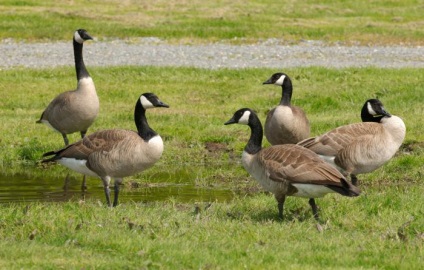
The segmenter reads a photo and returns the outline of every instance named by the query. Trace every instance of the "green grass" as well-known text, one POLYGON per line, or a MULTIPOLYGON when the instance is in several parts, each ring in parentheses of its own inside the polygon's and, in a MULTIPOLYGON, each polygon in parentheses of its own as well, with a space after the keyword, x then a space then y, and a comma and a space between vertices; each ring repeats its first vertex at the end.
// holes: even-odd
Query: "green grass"
POLYGON ((275 200, 270 196, 263 194, 238 199, 226 204, 210 204, 184 205, 173 202, 145 204, 134 203, 121 205, 114 209, 106 209, 91 201, 84 203, 9 205, 1 207, 2 218, 0 222, 0 267, 7 269, 33 268, 44 269, 64 268, 69 269, 93 268, 100 269, 137 269, 141 268, 166 269, 234 269, 245 268, 330 269, 351 268, 418 269, 423 260, 423 218, 422 186, 408 187, 409 194, 391 188, 374 191, 354 200, 331 196, 319 201, 328 220, 319 227, 307 213, 306 200, 287 199, 287 208, 290 212, 288 221, 280 222, 275 219, 275 200), (386 194, 396 194, 389 199, 386 194), (398 207, 404 208, 401 214, 398 207))
MULTIPOLYGON (((210 70, 187 68, 131 67, 88 68, 96 84, 101 103, 101 112, 89 132, 107 128, 122 128, 135 129, 132 117, 135 101, 141 93, 149 91, 157 94, 171 108, 149 110, 147 116, 152 127, 165 139, 165 152, 160 162, 145 173, 131 177, 131 181, 143 183, 155 182, 154 174, 178 170, 181 166, 193 165, 192 173, 198 173, 198 185, 227 187, 234 191, 234 199, 225 203, 179 203, 177 197, 164 202, 142 203, 126 202, 114 209, 106 209, 103 201, 89 200, 85 202, 0 204, 0 268, 11 269, 99 268, 208 269, 248 268, 329 269, 352 268, 419 269, 423 262, 424 235, 423 166, 424 162, 423 89, 424 74, 422 69, 356 69, 297 68, 284 70, 292 79, 294 86, 293 103, 303 107, 311 122, 313 136, 340 125, 360 121, 359 112, 366 98, 380 97, 389 112, 403 118, 408 129, 404 146, 388 164, 368 175, 360 175, 362 196, 352 199, 332 194, 318 200, 322 222, 318 225, 313 218, 306 199, 288 198, 286 205, 286 221, 280 222, 277 218, 276 202, 271 195, 260 192, 255 182, 237 163, 249 135, 247 127, 223 125, 238 108, 247 107, 256 110, 263 122, 267 111, 279 103, 281 88, 261 85, 276 69, 210 70), (225 148, 221 151, 210 152, 204 148, 213 141, 225 148), (198 165, 203 166, 201 173, 194 170, 198 165)), ((60 148, 63 144, 61 136, 42 125, 35 124, 45 106, 57 93, 76 87, 73 67, 37 70, 27 69, 3 70, 0 79, 0 119, 2 134, 0 145, 1 168, 4 174, 26 173, 39 177, 66 176, 67 170, 58 165, 45 168, 36 165, 44 151, 60 148)), ((70 136, 71 141, 78 140, 78 133, 70 136)))
MULTIPOLYGON (((148 112, 149 121, 154 129, 158 131, 167 142, 167 150, 163 155, 164 162, 183 162, 200 161, 206 153, 204 147, 206 142, 226 143, 232 151, 241 152, 249 133, 246 129, 224 126, 223 123, 231 117, 234 111, 242 107, 249 107, 257 111, 263 121, 266 113, 278 103, 281 96, 281 88, 261 85, 275 70, 266 69, 222 70, 208 70, 189 68, 114 67, 112 68, 90 68, 101 102, 101 110, 99 116, 88 132, 115 127, 134 129, 133 112, 136 99, 144 92, 154 92, 171 107, 167 109, 156 109, 148 112), (174 153, 182 153, 178 157, 174 153)), ((407 144, 424 140, 424 132, 419 117, 423 112, 424 92, 422 88, 423 75, 421 69, 351 69, 299 68, 284 70, 293 78, 294 90, 293 102, 307 112, 312 124, 312 134, 316 135, 340 125, 360 121, 359 112, 366 99, 376 97, 380 98, 390 112, 403 118, 408 129, 406 139, 407 144)), ((0 156, 5 164, 9 162, 33 162, 45 151, 62 147, 61 136, 42 125, 35 124, 48 102, 58 93, 75 87, 74 69, 66 68, 35 70, 6 70, 2 72, 1 84, 0 117, 3 133, 0 156)), ((78 140, 79 134, 72 134, 71 141, 78 140)))
POLYGON ((273 1, 269 0, 241 1, 154 1, 121 1, 115 0, 103 1, 25 0, 27 1, 5 0, 0 3, 0 39, 7 38, 30 41, 49 40, 68 40, 71 32, 78 28, 86 28, 94 36, 100 39, 117 38, 127 38, 151 36, 162 38, 170 42, 199 43, 225 40, 238 43, 253 42, 269 38, 277 38, 287 42, 296 42, 302 39, 322 40, 330 42, 340 41, 348 43, 377 44, 408 44, 423 45, 424 36, 422 11, 424 3, 419 0, 389 1, 379 0, 370 2, 366 0, 356 1, 273 1))
MULTIPOLYGON (((398 154, 384 166, 371 174, 360 175, 362 194, 359 198, 346 198, 332 194, 317 200, 321 216, 319 225, 313 218, 306 199, 288 198, 285 207, 286 221, 278 221, 276 201, 270 194, 265 194, 239 164, 240 156, 249 135, 248 127, 223 125, 236 110, 245 106, 256 110, 263 122, 268 111, 278 103, 281 93, 280 88, 261 85, 275 71, 270 69, 210 70, 187 68, 132 67, 93 68, 86 64, 95 82, 101 102, 100 114, 89 132, 109 128, 135 129, 132 117, 136 98, 143 92, 153 92, 172 107, 148 111, 149 124, 164 138, 165 149, 162 159, 148 171, 125 179, 123 197, 132 187, 127 183, 160 184, 169 175, 192 179, 196 186, 224 188, 234 191, 234 198, 226 202, 180 202, 178 197, 149 203, 125 201, 113 209, 106 208, 103 200, 90 199, 84 202, 48 203, 9 203, 0 205, 0 269, 7 269, 270 269, 420 269, 424 263, 424 202, 423 198, 424 130, 422 119, 424 112, 423 69, 357 69, 295 68, 282 70, 291 76, 294 86, 293 103, 304 108, 312 124, 312 134, 317 135, 341 125, 360 121, 359 111, 366 99, 379 97, 389 112, 403 118, 407 128, 406 139, 398 154), (213 142, 219 147, 212 151, 213 142)), ((119 38, 131 41, 138 37, 155 36, 172 43, 198 43, 217 42, 247 43, 273 38, 290 43, 305 39, 364 44, 405 44, 424 45, 423 2, 419 0, 393 1, 188 1, 67 1, 3 0, 0 4, 0 39, 8 38, 30 42, 68 40, 75 29, 84 27, 95 37, 101 40, 119 38)), ((63 146, 61 135, 35 123, 49 101, 58 93, 75 87, 74 67, 2 70, 0 78, 0 167, 4 176, 17 174, 40 181, 44 178, 63 179, 69 171, 61 166, 42 167, 37 164, 43 153, 63 146)), ((79 134, 72 134, 69 141, 79 140, 79 134)))

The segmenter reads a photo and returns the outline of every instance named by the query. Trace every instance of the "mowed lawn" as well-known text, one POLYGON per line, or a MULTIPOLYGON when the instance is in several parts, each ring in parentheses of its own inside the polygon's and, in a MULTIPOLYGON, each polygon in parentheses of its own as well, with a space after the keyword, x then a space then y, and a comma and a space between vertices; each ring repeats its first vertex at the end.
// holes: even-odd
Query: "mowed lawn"
POLYGON ((238 0, 228 1, 172 1, 98 0, 90 1, 76 0, 72 1, 62 0, 26 0, 22 1, 12 0, 3 0, 0 4, 0 38, 22 39, 27 41, 48 40, 68 40, 69 31, 84 27, 101 39, 144 37, 149 36, 162 38, 169 42, 184 43, 200 43, 222 41, 237 43, 248 43, 270 38, 276 38, 288 43, 297 42, 302 39, 332 42, 343 42, 349 44, 407 44, 424 45, 424 33, 423 2, 415 0, 391 1, 378 0, 374 1, 361 0, 357 1, 305 1, 289 0, 283 1, 261 0, 242 1, 238 0))
MULTIPOLYGON (((193 167, 188 171, 197 175, 194 185, 229 188, 234 191, 234 199, 226 202, 179 202, 177 197, 159 203, 126 202, 113 209, 107 209, 103 199, 83 202, 2 204, 0 213, 1 257, 0 266, 4 268, 156 268, 163 269, 200 268, 218 269, 231 268, 392 268, 419 269, 423 261, 423 185, 422 180, 424 156, 422 116, 423 110, 422 69, 349 69, 301 68, 283 70, 292 77, 294 85, 293 103, 304 108, 310 119, 314 135, 344 124, 360 121, 359 112, 366 98, 379 97, 389 112, 403 118, 407 127, 405 143, 393 160, 375 172, 360 177, 363 194, 357 198, 347 198, 333 194, 317 200, 322 215, 319 224, 313 218, 306 199, 288 197, 285 208, 286 220, 277 219, 277 207, 273 196, 262 192, 254 180, 244 171, 239 162, 241 153, 249 135, 247 127, 223 125, 238 108, 249 107, 257 111, 261 119, 280 100, 281 88, 261 85, 275 70, 265 69, 225 70, 207 70, 186 68, 116 67, 111 68, 89 68, 99 92, 102 110, 90 132, 106 128, 122 128, 135 129, 132 117, 134 103, 141 92, 153 91, 172 107, 148 111, 148 118, 152 127, 161 134, 165 142, 165 151, 160 163, 144 173, 127 178, 121 197, 135 188, 128 182, 155 183, 155 175, 165 170, 176 171, 182 166, 193 167), (205 147, 209 142, 219 145, 224 149, 212 153, 205 147), (202 172, 195 171, 201 166, 202 172)), ((59 85, 74 86, 73 67, 56 69, 4 71, 1 80, 3 98, 0 107, 3 136, 1 142, 2 172, 11 175, 24 172, 35 177, 65 177, 68 171, 60 166, 41 167, 36 164, 43 152, 62 147, 62 136, 35 122, 50 97, 56 93, 59 85)), ((78 134, 70 136, 71 141, 78 140, 78 134)), ((88 181, 100 181, 90 177, 88 181)))
MULTIPOLYGON (((157 184, 155 176, 167 171, 174 172, 184 167, 195 186, 231 189, 235 195, 227 201, 199 201, 181 202, 177 196, 164 201, 126 201, 112 209, 106 208, 104 198, 61 203, 22 202, 0 204, 0 269, 11 269, 323 269, 421 269, 424 264, 424 183, 424 129, 422 118, 424 114, 424 74, 422 69, 388 69, 366 68, 332 69, 325 68, 231 69, 208 70, 191 68, 129 67, 90 67, 87 62, 87 67, 95 82, 101 104, 100 114, 88 133, 107 128, 134 129, 133 112, 136 99, 144 92, 153 92, 171 107, 167 109, 154 109, 147 112, 149 123, 164 139, 165 151, 158 164, 144 173, 128 177, 124 182, 121 198, 147 184, 157 184), (261 85, 271 74, 283 70, 293 79, 293 104, 302 107, 310 118, 312 135, 317 135, 341 125, 360 121, 359 111, 367 98, 379 98, 390 113, 402 117, 408 130, 404 144, 393 159, 375 172, 359 176, 362 193, 358 198, 347 198, 332 194, 316 200, 322 217, 318 223, 313 217, 306 199, 289 197, 285 205, 286 220, 279 221, 276 201, 271 194, 265 193, 240 165, 240 157, 250 132, 246 126, 223 126, 237 109, 247 107, 255 109, 263 123, 268 111, 278 104, 282 88, 261 85)), ((423 3, 419 1, 306 1, 210 1, 157 1, 153 3, 133 1, 26 1, 6 0, 0 3, 0 38, 28 42, 67 40, 75 29, 84 27, 100 39, 128 39, 150 36, 160 37, 170 43, 188 43, 195 44, 213 42, 250 43, 275 37, 283 42, 295 43, 302 39, 312 39, 350 44, 423 45, 423 3)), ((40 166, 38 162, 44 152, 60 148, 63 144, 61 136, 42 125, 35 124, 46 105, 58 93, 76 87, 74 68, 71 62, 68 67, 44 69, 22 69, 0 70, 0 130, 0 164, 3 177, 21 173, 39 179, 53 177, 64 178, 69 171, 61 166, 40 166)), ((69 141, 79 140, 79 134, 72 134, 69 141)), ((80 175, 71 172, 71 177, 81 179, 80 175)), ((90 182, 101 181, 89 177, 90 182)), ((264 139, 263 146, 270 146, 264 139)))

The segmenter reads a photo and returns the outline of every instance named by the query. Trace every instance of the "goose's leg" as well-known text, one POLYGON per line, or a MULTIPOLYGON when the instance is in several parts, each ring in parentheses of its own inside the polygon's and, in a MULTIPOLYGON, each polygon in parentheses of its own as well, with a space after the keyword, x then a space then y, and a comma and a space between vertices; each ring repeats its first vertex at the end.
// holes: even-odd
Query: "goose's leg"
POLYGON ((116 180, 115 178, 114 189, 114 198, 113 205, 114 207, 118 205, 118 199, 120 188, 120 184, 122 183, 122 179, 121 178, 117 178, 116 180))
POLYGON ((87 190, 86 181, 86 175, 83 175, 83 181, 82 179, 81 189, 83 192, 87 190))
POLYGON ((108 176, 101 178, 104 186, 104 190, 106 198, 107 205, 110 207, 112 206, 110 199, 110 191, 109 187, 110 181, 110 177, 108 176))
POLYGON ((64 140, 65 146, 68 146, 69 145, 69 141, 66 134, 62 133, 62 136, 64 140))
POLYGON ((355 176, 357 175, 351 174, 350 175, 351 179, 351 183, 355 186, 358 186, 359 182, 357 177, 355 176))
POLYGON ((65 192, 67 192, 69 188, 69 186, 70 178, 69 180, 70 173, 68 173, 65 178, 64 184, 63 188, 65 192))
MULTIPOLYGON (((83 192, 87 190, 86 181, 86 175, 83 175, 83 181, 82 179, 81 189, 83 192)), ((81 137, 82 139, 84 138, 87 131, 87 130, 79 132, 81 133, 81 137)))
MULTIPOLYGON (((69 175, 69 172, 65 178, 64 184, 63 188, 66 193, 68 191, 70 178, 69 177, 70 173, 69 175)), ((65 146, 65 147, 69 145, 69 142, 66 134, 62 133, 62 136, 64 140, 65 146)))
POLYGON ((314 198, 310 198, 309 201, 310 206, 311 206, 314 218, 318 221, 319 219, 318 209, 316 204, 314 198))
POLYGON ((279 218, 282 220, 284 219, 283 212, 284 208, 284 204, 286 196, 281 194, 275 194, 275 197, 278 203, 279 218))

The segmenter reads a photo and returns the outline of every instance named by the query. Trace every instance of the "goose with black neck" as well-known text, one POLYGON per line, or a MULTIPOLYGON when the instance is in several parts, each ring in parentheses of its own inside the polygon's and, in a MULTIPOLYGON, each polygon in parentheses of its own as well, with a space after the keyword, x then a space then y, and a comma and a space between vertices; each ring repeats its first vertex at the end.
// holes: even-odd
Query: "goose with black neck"
POLYGON ((363 122, 355 123, 338 127, 319 136, 306 139, 298 143, 298 144, 315 152, 326 161, 338 168, 345 175, 351 177, 351 181, 354 185, 358 185, 357 174, 363 174, 372 172, 387 163, 396 153, 404 140, 406 133, 406 128, 403 120, 399 117, 388 113, 379 99, 368 99, 364 104, 361 110, 361 118, 363 122))
POLYGON ((265 135, 267 139, 272 145, 285 144, 289 143, 294 144, 310 136, 310 125, 305 113, 300 107, 294 106, 291 103, 293 88, 292 82, 289 76, 284 73, 275 73, 266 81, 262 84, 271 84, 282 87, 282 96, 279 105, 271 110, 267 115, 265 123, 265 135))
MULTIPOLYGON (((62 135, 65 145, 69 145, 69 140, 66 134, 71 134, 79 131, 83 139, 88 129, 93 123, 98 114, 100 105, 95 86, 93 81, 85 65, 83 58, 83 42, 94 39, 83 29, 79 29, 75 31, 73 38, 73 44, 74 58, 77 81, 77 89, 64 92, 55 97, 49 104, 42 114, 40 118, 36 123, 42 123, 46 125, 62 135)), ((81 187, 83 191, 86 189, 86 179, 84 175, 81 187)), ((68 177, 68 175, 65 180, 65 187, 68 177)))
POLYGON ((74 33, 73 40, 73 45, 75 66, 77 81, 77 89, 64 92, 55 97, 49 104, 42 114, 37 123, 41 123, 45 124, 54 130, 62 134, 65 146, 70 144, 66 134, 71 134, 79 131, 83 139, 88 129, 93 123, 99 112, 99 100, 93 80, 85 66, 83 58, 83 42, 94 39, 83 29, 79 29, 74 33))
POLYGON ((87 175, 101 178, 108 206, 112 206, 110 198, 110 193, 109 186, 112 178, 114 181, 114 197, 113 206, 118 205, 119 186, 122 182, 124 177, 130 176, 143 171, 154 165, 160 158, 164 148, 162 138, 149 125, 145 114, 147 109, 158 107, 170 107, 164 103, 153 93, 143 93, 136 102, 134 113, 134 121, 137 128, 137 132, 129 130, 117 129, 113 129, 98 131, 86 136, 81 140, 62 149, 57 151, 53 151, 43 154, 44 157, 53 156, 42 161, 43 163, 50 162, 57 162, 65 166, 74 171, 87 175))
POLYGON ((263 130, 261 123, 255 112, 248 108, 244 108, 235 112, 233 116, 225 125, 232 124, 239 124, 248 125, 251 130, 251 134, 247 144, 244 149, 242 156, 242 163, 244 167, 259 183, 266 191, 273 193, 278 203, 279 217, 283 219, 283 209, 286 196, 304 197, 309 198, 309 203, 312 209, 313 216, 318 220, 318 210, 315 202, 315 198, 319 198, 329 193, 338 193, 344 196, 354 197, 360 195, 360 190, 345 180, 344 176, 336 169, 332 166, 320 159, 318 155, 307 149, 294 144, 275 145, 267 148, 262 148, 263 130))

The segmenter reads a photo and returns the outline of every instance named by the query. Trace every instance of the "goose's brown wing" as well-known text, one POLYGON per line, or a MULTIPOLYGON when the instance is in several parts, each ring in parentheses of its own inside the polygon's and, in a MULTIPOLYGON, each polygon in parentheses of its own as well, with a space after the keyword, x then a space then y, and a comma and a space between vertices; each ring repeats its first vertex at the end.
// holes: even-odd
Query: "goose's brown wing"
POLYGON ((286 181, 293 183, 303 183, 325 185, 332 185, 341 186, 341 180, 343 177, 335 168, 321 160, 316 154, 309 150, 297 145, 285 144, 287 145, 277 145, 262 150, 258 155, 258 159, 267 169, 270 179, 277 182, 286 181))
POLYGON ((377 134, 381 128, 381 124, 369 122, 362 123, 358 123, 342 126, 332 130, 324 134, 319 136, 306 139, 297 144, 309 149, 318 154, 328 156, 332 156, 336 155, 339 151, 347 146, 362 136, 377 134))
POLYGON ((85 137, 81 140, 57 152, 56 153, 56 159, 64 157, 70 158, 81 159, 88 159, 89 155, 95 152, 108 152, 112 149, 118 144, 122 141, 128 139, 129 136, 139 136, 136 132, 128 130, 112 129, 110 130, 104 130, 93 133, 85 137))
POLYGON ((53 117, 53 118, 57 115, 62 115, 66 112, 64 112, 68 106, 67 106, 71 101, 73 97, 72 93, 74 92, 72 91, 68 91, 60 94, 53 99, 46 108, 43 112, 40 118, 39 122, 42 120, 51 120, 48 118, 53 117))

